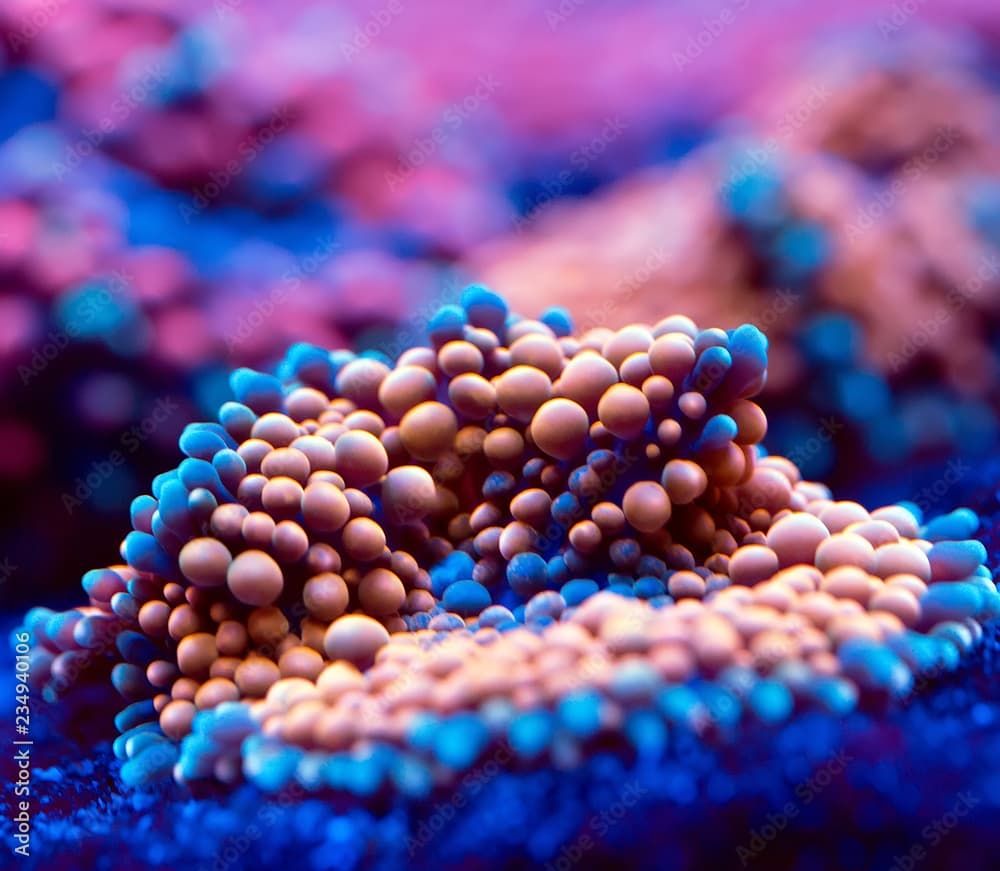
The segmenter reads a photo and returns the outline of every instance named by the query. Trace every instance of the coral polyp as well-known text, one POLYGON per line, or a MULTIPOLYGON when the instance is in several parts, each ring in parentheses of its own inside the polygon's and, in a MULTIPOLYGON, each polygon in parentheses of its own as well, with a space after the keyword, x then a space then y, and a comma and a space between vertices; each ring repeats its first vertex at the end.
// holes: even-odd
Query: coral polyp
POLYGON ((677 726, 695 727, 704 741, 724 740, 749 721, 775 725, 810 707, 838 714, 907 697, 924 674, 953 669, 982 639, 982 624, 1000 614, 1000 602, 971 511, 959 511, 924 526, 901 504, 870 511, 802 478, 792 462, 762 450, 767 418, 752 399, 766 382, 767 340, 757 328, 703 329, 683 316, 574 335, 566 313, 553 309, 534 321, 511 315, 502 297, 476 285, 431 318, 427 346, 408 349, 396 360, 295 345, 275 376, 241 369, 230 379, 237 400, 221 406, 218 423, 190 424, 179 440, 185 459, 134 502, 120 563, 83 576, 89 604, 62 614, 35 608, 25 620, 35 644, 32 673, 51 699, 80 681, 110 680, 127 703, 116 719, 123 780, 138 785, 172 774, 179 782, 249 780, 270 791, 295 781, 305 788, 371 795, 384 788, 417 797, 476 763, 490 747, 510 746, 512 764, 572 766, 598 745, 656 754, 677 726))

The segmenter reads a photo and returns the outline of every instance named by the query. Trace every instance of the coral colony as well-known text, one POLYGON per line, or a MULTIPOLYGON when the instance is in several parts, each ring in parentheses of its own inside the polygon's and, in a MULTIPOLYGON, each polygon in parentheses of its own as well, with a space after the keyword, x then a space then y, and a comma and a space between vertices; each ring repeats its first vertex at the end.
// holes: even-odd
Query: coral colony
POLYGON ((567 314, 554 308, 537 320, 519 318, 491 291, 475 285, 431 319, 428 345, 407 350, 396 360, 295 345, 275 376, 239 369, 230 379, 237 400, 222 405, 218 422, 188 425, 178 444, 186 458, 134 501, 119 564, 88 572, 81 581, 90 603, 62 613, 36 607, 24 619, 32 644, 31 674, 48 699, 74 703, 69 688, 109 680, 121 696, 114 749, 125 785, 140 786, 164 779, 278 791, 289 785, 327 795, 426 797, 502 746, 507 767, 572 769, 598 748, 626 748, 656 757, 677 725, 694 726, 705 743, 737 730, 782 723, 811 709, 841 714, 910 697, 928 675, 954 669, 983 639, 982 624, 1000 613, 975 513, 963 509, 923 525, 901 504, 869 511, 801 478, 794 464, 759 447, 768 422, 752 398, 766 382, 767 340, 757 328, 701 329, 685 316, 575 335, 567 314))

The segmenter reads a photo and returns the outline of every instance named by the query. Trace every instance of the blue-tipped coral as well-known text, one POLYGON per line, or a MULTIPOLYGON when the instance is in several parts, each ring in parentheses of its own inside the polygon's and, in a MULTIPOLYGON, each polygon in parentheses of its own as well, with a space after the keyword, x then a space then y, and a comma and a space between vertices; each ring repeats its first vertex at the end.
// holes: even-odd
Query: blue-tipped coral
POLYGON ((916 515, 900 505, 869 512, 857 503, 833 501, 824 486, 802 481, 794 464, 759 450, 767 419, 750 399, 766 381, 766 339, 755 327, 701 330, 685 316, 573 337, 562 312, 527 321, 510 315, 502 298, 479 286, 431 320, 430 344, 404 352, 397 361, 296 346, 275 377, 242 369, 231 380, 237 401, 222 406, 219 423, 190 425, 179 442, 187 458, 132 504, 133 529, 121 544, 124 563, 83 577, 90 605, 60 615, 36 609, 26 621, 35 642, 33 674, 50 696, 87 674, 110 680, 129 704, 116 719, 123 780, 138 785, 172 773, 179 782, 249 780, 268 792, 288 785, 368 796, 387 791, 418 798, 497 748, 508 748, 510 764, 574 766, 598 748, 618 747, 656 756, 675 729, 693 729, 706 741, 726 741, 743 719, 773 727, 810 706, 842 716, 860 705, 907 697, 924 676, 953 669, 983 638, 982 624, 1000 614, 1000 603, 971 512, 961 511, 920 528, 916 515))

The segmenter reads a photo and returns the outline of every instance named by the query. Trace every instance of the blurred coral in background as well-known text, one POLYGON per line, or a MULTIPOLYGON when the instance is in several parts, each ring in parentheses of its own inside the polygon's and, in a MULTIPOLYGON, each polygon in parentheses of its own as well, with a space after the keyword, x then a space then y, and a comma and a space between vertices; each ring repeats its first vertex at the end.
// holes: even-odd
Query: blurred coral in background
POLYGON ((889 466, 938 451, 991 446, 1000 402, 995 387, 1000 186, 997 167, 996 17, 986 2, 809 8, 786 2, 699 4, 561 2, 284 4, 39 1, 7 3, 0 14, 4 48, 0 96, 0 433, 4 441, 4 552, 23 570, 13 595, 28 581, 63 588, 116 543, 106 526, 151 475, 174 463, 181 426, 228 398, 227 373, 236 365, 275 366, 291 343, 372 348, 393 356, 438 305, 453 301, 466 278, 491 282, 525 312, 565 303, 581 325, 616 327, 670 307, 726 327, 750 319, 772 336, 771 447, 798 457, 807 472, 854 484, 861 460, 889 466))

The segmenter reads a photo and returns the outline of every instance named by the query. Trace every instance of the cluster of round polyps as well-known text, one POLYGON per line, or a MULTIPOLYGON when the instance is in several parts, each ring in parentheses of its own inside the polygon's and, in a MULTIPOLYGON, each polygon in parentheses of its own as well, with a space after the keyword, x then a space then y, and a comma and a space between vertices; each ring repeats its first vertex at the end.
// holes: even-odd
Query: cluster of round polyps
MULTIPOLYGON (((902 698, 935 676, 953 670, 982 637, 981 623, 1000 615, 1000 596, 982 565, 984 553, 978 542, 918 539, 914 516, 895 505, 870 514, 858 504, 819 497, 808 500, 803 511, 779 510, 761 542, 741 545, 729 556, 726 582, 706 596, 702 573, 680 570, 669 577, 683 601, 647 601, 602 591, 573 608, 557 593, 543 593, 545 618, 497 630, 510 616, 484 612, 476 626, 448 633, 428 629, 396 634, 375 654, 375 664, 363 672, 345 660, 327 664, 316 679, 288 678, 274 683, 260 702, 221 705, 196 717, 193 735, 185 740, 177 773, 181 779, 232 778, 241 770, 265 789, 278 789, 294 778, 305 787, 370 794, 388 784, 419 797, 440 780, 487 758, 571 765, 590 749, 620 739, 639 753, 660 754, 672 729, 692 730, 707 739, 727 739, 743 716, 770 726, 788 718, 796 707, 817 706, 839 716, 851 712, 863 694, 875 699, 902 698)), ((924 529, 931 538, 967 534, 976 517, 959 511, 924 529)), ((789 492, 803 495, 814 486, 789 482, 789 492)))
POLYGON ((57 686, 96 661, 116 660, 111 681, 132 704, 117 717, 126 779, 139 783, 175 766, 175 741, 186 740, 174 773, 179 779, 253 777, 269 788, 296 776, 314 785, 369 791, 391 768, 417 793, 434 780, 433 765, 460 771, 501 737, 520 755, 570 762, 586 741, 611 731, 645 745, 659 741, 670 721, 732 723, 744 709, 769 722, 786 717, 797 701, 850 710, 860 690, 896 696, 911 691, 915 673, 952 667, 980 638, 980 622, 1000 614, 1000 600, 975 540, 976 515, 960 511, 921 530, 912 514, 897 505, 870 513, 807 482, 787 459, 759 455, 765 415, 749 400, 766 378, 766 340, 754 327, 700 330, 685 317, 570 337, 571 325, 559 310, 536 321, 511 318, 501 297, 475 286, 430 321, 431 346, 407 350, 396 363, 297 346, 276 378, 241 369, 232 380, 239 402, 223 405, 219 424, 192 425, 179 440, 187 459, 132 504, 133 527, 121 546, 127 565, 91 572, 83 580, 92 605, 61 615, 35 610, 26 621, 38 644, 33 673, 57 686))

